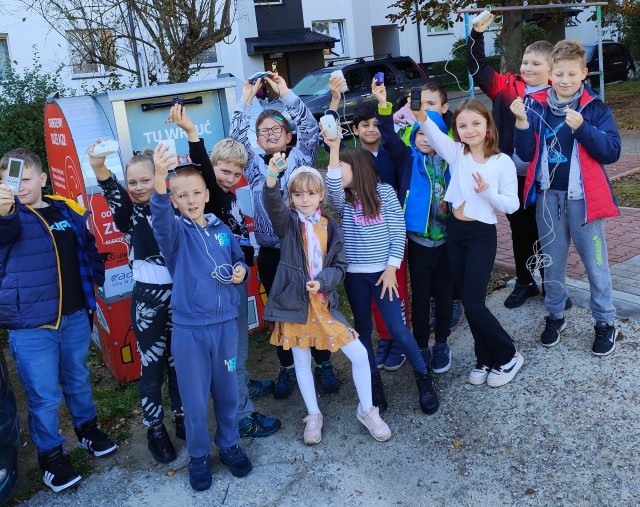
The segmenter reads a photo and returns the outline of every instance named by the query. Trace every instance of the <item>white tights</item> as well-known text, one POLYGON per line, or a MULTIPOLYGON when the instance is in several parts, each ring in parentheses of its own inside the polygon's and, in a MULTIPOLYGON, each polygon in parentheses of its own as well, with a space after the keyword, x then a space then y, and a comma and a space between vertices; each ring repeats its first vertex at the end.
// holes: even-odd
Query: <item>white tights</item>
MULTIPOLYGON (((372 407, 371 375, 367 352, 364 346, 358 339, 354 340, 341 348, 342 351, 352 363, 352 374, 362 411, 366 411, 372 407)), ((304 401, 307 409, 308 413, 321 413, 318 406, 313 376, 311 368, 311 353, 310 349, 302 349, 298 347, 292 347, 297 381, 304 401)))

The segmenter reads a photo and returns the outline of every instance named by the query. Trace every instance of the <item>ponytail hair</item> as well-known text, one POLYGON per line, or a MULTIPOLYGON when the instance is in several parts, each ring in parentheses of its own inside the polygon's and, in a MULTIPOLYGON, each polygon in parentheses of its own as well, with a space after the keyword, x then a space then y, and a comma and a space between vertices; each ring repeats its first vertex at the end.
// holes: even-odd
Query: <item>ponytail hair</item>
POLYGON ((146 148, 141 152, 136 153, 127 163, 125 167, 124 174, 126 180, 128 169, 133 165, 141 163, 145 164, 154 175, 155 173, 155 169, 153 157, 155 152, 149 148, 146 148))

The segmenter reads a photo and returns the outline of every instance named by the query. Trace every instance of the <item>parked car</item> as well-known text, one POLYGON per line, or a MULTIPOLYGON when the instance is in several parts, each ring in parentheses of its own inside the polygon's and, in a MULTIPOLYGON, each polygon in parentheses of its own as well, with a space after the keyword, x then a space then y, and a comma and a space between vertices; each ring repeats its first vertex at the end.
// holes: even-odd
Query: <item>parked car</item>
MULTIPOLYGON (((613 81, 634 79, 637 74, 635 64, 629 50, 624 44, 618 42, 602 41, 603 55, 603 64, 604 82, 608 83, 613 81)), ((586 55, 588 72, 588 79, 591 84, 597 87, 599 84, 599 65, 598 44, 584 44, 586 55)))
POLYGON ((0 347, 0 465, 0 505, 8 498, 12 491, 17 480, 18 454, 20 445, 19 438, 19 425, 16 402, 9 380, 5 358, 2 350, 0 347))
MULTIPOLYGON (((300 79, 292 89, 302 100, 317 120, 323 116, 331 101, 331 96, 328 83, 331 73, 340 68, 350 89, 345 93, 338 112, 343 122, 350 123, 353 117, 354 108, 363 102, 375 100, 371 93, 371 82, 376 73, 383 72, 388 101, 392 103, 395 109, 405 103, 412 87, 421 86, 428 80, 424 71, 409 57, 394 57, 390 56, 382 58, 364 57, 336 62, 330 62, 327 66, 310 72, 300 79)), ((282 110, 283 106, 279 99, 264 105, 265 107, 282 110)))

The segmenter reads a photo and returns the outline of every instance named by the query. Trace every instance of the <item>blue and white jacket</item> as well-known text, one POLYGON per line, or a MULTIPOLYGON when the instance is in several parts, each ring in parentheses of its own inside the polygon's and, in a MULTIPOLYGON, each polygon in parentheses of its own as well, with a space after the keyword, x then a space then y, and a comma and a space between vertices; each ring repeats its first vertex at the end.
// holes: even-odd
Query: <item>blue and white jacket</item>
MULTIPOLYGON (((248 162, 244 170, 244 174, 250 186, 253 206, 254 234, 258 245, 273 248, 280 248, 280 241, 274 232, 263 202, 262 189, 265 184, 268 165, 260 155, 255 152, 247 136, 250 126, 250 106, 240 100, 232 118, 230 137, 240 142, 246 149, 248 156, 248 162)), ((281 100, 297 128, 297 143, 288 154, 288 167, 278 180, 283 201, 288 201, 287 186, 291 173, 297 168, 303 165, 312 166, 314 161, 319 142, 319 128, 317 122, 309 110, 298 96, 290 90, 281 100)))

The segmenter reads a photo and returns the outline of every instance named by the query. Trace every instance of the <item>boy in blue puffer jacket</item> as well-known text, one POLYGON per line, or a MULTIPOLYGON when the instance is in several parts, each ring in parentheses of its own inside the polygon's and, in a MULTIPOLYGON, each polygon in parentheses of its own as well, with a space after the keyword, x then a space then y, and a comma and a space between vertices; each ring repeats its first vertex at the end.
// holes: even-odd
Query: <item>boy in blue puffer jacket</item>
MULTIPOLYGON (((413 125, 408 146, 396 135, 391 114, 391 104, 387 102, 385 84, 378 85, 373 82, 372 87, 373 96, 378 100, 378 127, 391 158, 397 166, 399 184, 398 197, 405 214, 408 242, 408 261, 411 283, 412 298, 411 315, 413 323, 413 333, 427 363, 437 373, 443 373, 451 367, 451 353, 447 342, 453 310, 453 280, 450 272, 446 250, 446 223, 450 212, 448 203, 443 200, 450 177, 447 164, 427 142, 417 123, 413 125), (435 342, 432 353, 440 359, 433 362, 428 348, 430 299, 433 294, 435 301, 435 342)), ((441 116, 431 110, 429 113, 439 126, 442 132, 447 134, 447 129, 441 116)))
POLYGON ((5 178, 10 158, 25 161, 22 179, 17 195, 7 184, 0 184, 0 327, 9 329, 9 345, 27 396, 30 434, 38 451, 38 460, 44 473, 43 481, 56 493, 78 482, 82 478, 72 467, 63 449, 64 437, 59 433, 58 412, 61 400, 61 388, 72 418, 79 445, 96 457, 112 454, 118 446, 97 427, 96 408, 92 397, 87 358, 91 338, 90 317, 97 307, 93 287, 104 283, 104 264, 96 248, 95 239, 86 226, 88 211, 73 201, 58 197, 41 195, 47 176, 37 155, 25 149, 14 149, 0 159, 0 174, 5 178))
POLYGON ((237 321, 240 298, 233 284, 241 284, 248 274, 244 254, 231 230, 217 217, 204 211, 209 195, 203 175, 193 167, 179 169, 173 173, 170 181, 171 197, 167 194, 166 181, 169 165, 175 162, 175 155, 167 154, 164 144, 159 144, 154 151, 155 179, 155 191, 150 200, 153 222, 153 231, 173 281, 173 290, 171 302, 173 325, 171 351, 174 359, 184 409, 187 447, 190 456, 189 471, 190 484, 194 490, 205 490, 211 486, 211 442, 207 425, 208 404, 209 394, 213 397, 217 428, 214 437, 221 460, 237 478, 245 476, 252 471, 252 464, 238 444, 240 438, 238 426, 238 385, 236 375, 238 347, 237 321), (180 210, 181 216, 175 217, 172 206, 180 210))

